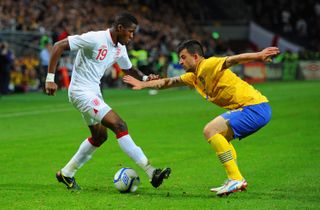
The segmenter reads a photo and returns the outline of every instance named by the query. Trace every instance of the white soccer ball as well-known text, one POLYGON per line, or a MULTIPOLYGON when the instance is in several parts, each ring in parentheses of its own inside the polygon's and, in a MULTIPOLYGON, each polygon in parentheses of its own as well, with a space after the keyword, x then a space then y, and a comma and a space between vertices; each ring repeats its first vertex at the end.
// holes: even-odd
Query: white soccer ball
POLYGON ((137 173, 131 168, 121 168, 121 169, 117 171, 114 177, 114 184, 116 188, 116 189, 123 193, 134 192, 138 189, 138 185, 140 184, 140 179, 137 173))

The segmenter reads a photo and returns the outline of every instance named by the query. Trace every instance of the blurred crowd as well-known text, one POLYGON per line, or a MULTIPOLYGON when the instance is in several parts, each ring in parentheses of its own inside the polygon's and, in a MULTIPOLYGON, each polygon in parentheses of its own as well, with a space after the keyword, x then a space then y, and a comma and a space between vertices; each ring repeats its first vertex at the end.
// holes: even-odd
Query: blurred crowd
POLYGON ((320 51, 320 40, 319 36, 320 32, 320 0, 304 0, 303 2, 291 0, 267 0, 269 1, 245 0, 250 5, 252 14, 255 21, 261 25, 286 37, 287 39, 306 47, 315 51, 320 51))
POLYGON ((39 66, 39 59, 37 56, 33 56, 15 57, 13 52, 9 48, 9 44, 6 42, 0 42, 0 96, 1 94, 5 95, 10 93, 17 92, 37 91, 41 88, 40 85, 40 79, 38 78, 38 74, 37 70, 39 66))
POLYGON ((4 30, 8 29, 24 31, 38 31, 50 34, 53 43, 66 37, 70 34, 80 34, 92 30, 102 30, 107 28, 110 24, 111 18, 116 14, 125 10, 131 12, 138 18, 140 27, 139 32, 140 34, 135 41, 136 45, 150 51, 156 47, 166 54, 182 39, 193 37, 199 39, 204 39, 201 29, 194 27, 191 23, 198 19, 197 12, 193 12, 189 13, 188 11, 199 11, 207 9, 201 7, 200 1, 191 0, 182 4, 175 0, 171 1, 149 0, 135 0, 131 1, 121 0, 116 1, 100 0, 21 0, 2 0, 0 3, 0 29, 4 30))
MULTIPOLYGON (((134 14, 139 21, 139 30, 135 39, 127 48, 133 64, 147 74, 154 73, 164 76, 176 74, 182 69, 178 64, 178 57, 175 52, 175 48, 180 41, 191 38, 199 40, 203 43, 206 48, 207 55, 233 53, 229 47, 225 43, 213 38, 210 33, 205 33, 201 28, 192 23, 198 20, 203 20, 209 17, 210 13, 207 7, 201 8, 205 1, 191 0, 182 4, 178 0, 168 1, 152 0, 136 0, 132 1, 120 0, 116 1, 100 0, 11 0, 2 0, 0 3, 0 30, 23 31, 36 31, 43 34, 39 41, 39 50, 40 50, 38 62, 34 62, 35 56, 27 56, 20 59, 10 60, 12 72, 20 72, 19 77, 12 73, 12 77, 21 79, 10 79, 20 83, 25 88, 13 88, 9 86, 9 90, 2 91, 4 95, 7 91, 25 91, 34 90, 34 86, 38 85, 39 89, 43 88, 46 68, 50 53, 49 52, 52 44, 67 37, 69 35, 82 33, 93 30, 104 30, 109 27, 112 21, 112 17, 118 13, 124 11, 128 11, 134 14), (32 79, 36 75, 36 82, 32 79), (29 83, 34 84, 29 88, 29 83)), ((115 66, 106 80, 110 86, 119 84, 113 82, 117 77, 121 76, 115 66)), ((68 61, 63 63, 61 67, 68 70, 70 75, 72 65, 70 59, 66 58, 68 61)))
MULTIPOLYGON (((223 10, 214 11, 215 5, 219 5, 219 1, 191 0, 182 2, 178 0, 120 0, 114 1, 106 0, 0 0, 0 31, 16 31, 27 32, 34 31, 43 35, 36 41, 38 49, 37 54, 28 54, 22 57, 15 57, 7 42, 1 42, 1 58, 0 62, 1 86, 1 93, 34 91, 43 89, 51 47, 54 43, 65 38, 69 35, 82 33, 93 30, 104 30, 109 27, 115 14, 124 11, 128 11, 134 14, 139 21, 139 30, 132 44, 127 47, 133 64, 147 74, 154 73, 164 76, 172 76, 181 73, 182 69, 178 64, 178 57, 174 49, 180 41, 193 38, 201 41, 205 48, 206 56, 219 55, 229 55, 250 50, 250 45, 235 49, 231 48, 228 42, 224 41, 203 29, 199 23, 218 18, 223 18, 223 10)), ((319 0, 306 0, 307 4, 299 4, 298 2, 288 5, 288 1, 284 0, 274 1, 255 1, 247 0, 243 2, 251 5, 256 21, 267 27, 274 27, 285 33, 297 33, 305 39, 316 38, 312 46, 317 46, 317 38, 315 33, 319 31, 319 0), (302 14, 305 9, 311 10, 307 17, 302 14), (287 15, 282 13, 289 13, 289 23, 283 22, 287 15), (279 7, 273 6, 278 3, 279 7), (318 18, 315 21, 314 16, 318 18)), ((67 88, 72 69, 72 62, 73 54, 68 54, 60 61, 57 78, 61 88, 67 88)), ((105 83, 110 86, 119 86, 117 78, 121 76, 121 71, 115 66, 107 72, 105 83)))

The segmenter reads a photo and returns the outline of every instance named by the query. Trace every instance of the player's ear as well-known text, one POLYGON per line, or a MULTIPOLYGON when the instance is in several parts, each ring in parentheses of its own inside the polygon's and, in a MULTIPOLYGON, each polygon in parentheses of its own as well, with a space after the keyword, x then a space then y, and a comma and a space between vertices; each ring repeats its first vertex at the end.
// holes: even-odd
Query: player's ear
POLYGON ((124 28, 122 24, 118 24, 117 29, 118 32, 121 32, 123 29, 124 28))

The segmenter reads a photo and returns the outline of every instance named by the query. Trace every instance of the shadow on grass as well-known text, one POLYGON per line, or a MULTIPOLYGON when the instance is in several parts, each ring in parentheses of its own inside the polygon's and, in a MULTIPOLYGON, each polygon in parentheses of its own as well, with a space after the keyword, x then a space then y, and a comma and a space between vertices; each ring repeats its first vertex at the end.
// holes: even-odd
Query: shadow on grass
MULTIPOLYGON (((174 187, 170 188, 167 187, 162 189, 155 189, 151 187, 143 187, 139 188, 136 192, 132 193, 121 193, 116 190, 113 186, 87 186, 83 185, 81 191, 73 191, 69 190, 63 185, 59 183, 45 184, 40 184, 18 183, 8 183, 4 184, 0 184, 0 193, 17 192, 31 192, 43 193, 47 194, 51 192, 52 193, 60 193, 83 194, 100 195, 107 194, 111 196, 123 195, 127 197, 132 197, 137 196, 150 199, 160 198, 177 199, 207 199, 220 198, 214 194, 207 191, 199 192, 186 191, 182 189, 178 189, 174 187)), ((232 195, 228 197, 233 197, 232 195)))
POLYGON ((201 193, 189 192, 184 191, 180 189, 165 187, 167 188, 160 188, 156 189, 151 187, 143 187, 139 188, 136 192, 130 193, 121 193, 116 190, 113 186, 103 187, 104 188, 96 187, 91 187, 84 187, 83 190, 84 191, 92 194, 97 193, 101 194, 102 193, 113 195, 117 195, 121 194, 127 196, 138 196, 148 198, 152 198, 154 199, 155 197, 162 198, 169 198, 176 199, 193 198, 212 199, 213 197, 217 197, 214 193, 206 192, 201 193))

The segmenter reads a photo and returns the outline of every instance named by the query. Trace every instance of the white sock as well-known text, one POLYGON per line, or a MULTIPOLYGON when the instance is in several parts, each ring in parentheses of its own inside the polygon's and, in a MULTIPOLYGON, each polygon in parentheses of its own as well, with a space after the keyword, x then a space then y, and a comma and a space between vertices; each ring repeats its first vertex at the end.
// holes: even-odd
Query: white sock
POLYGON ((153 171, 156 169, 150 165, 147 158, 141 148, 136 145, 129 134, 118 138, 118 143, 120 147, 131 159, 135 161, 135 163, 141 167, 147 174, 150 179, 152 178, 153 171))
POLYGON ((61 169, 62 174, 65 176, 69 177, 73 177, 78 169, 82 167, 88 160, 90 160, 93 154, 96 150, 98 147, 93 146, 89 141, 88 139, 87 139, 83 141, 83 142, 76 153, 66 165, 65 167, 61 169))

